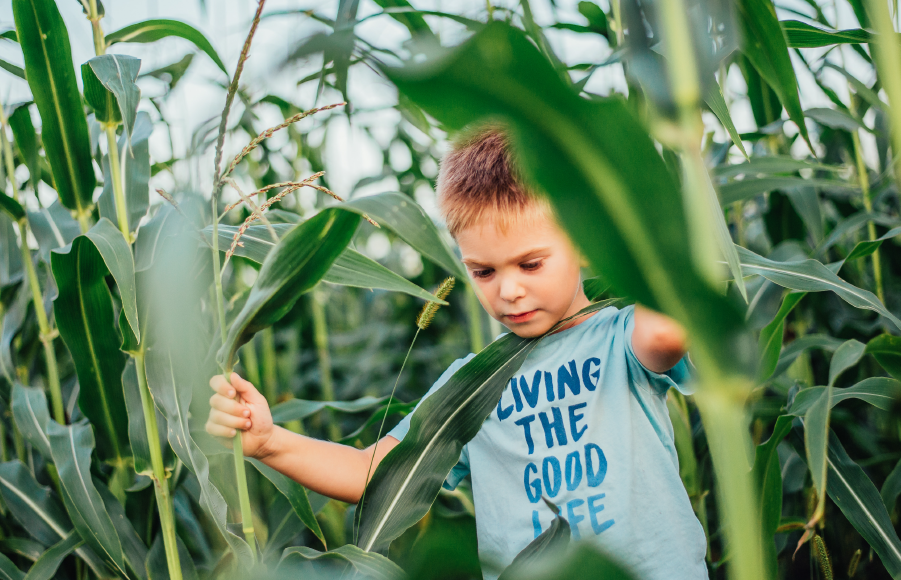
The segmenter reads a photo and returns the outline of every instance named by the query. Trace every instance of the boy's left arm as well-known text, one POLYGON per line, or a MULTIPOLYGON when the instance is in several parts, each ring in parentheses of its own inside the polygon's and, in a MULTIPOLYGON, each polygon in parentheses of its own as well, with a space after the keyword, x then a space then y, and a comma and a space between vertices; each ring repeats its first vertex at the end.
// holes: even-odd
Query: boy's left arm
POLYGON ((645 308, 636 303, 634 313, 634 328, 632 336, 632 349, 635 355, 644 367, 654 372, 661 373, 668 371, 677 364, 685 354, 687 349, 687 336, 685 330, 674 320, 664 315, 645 308))

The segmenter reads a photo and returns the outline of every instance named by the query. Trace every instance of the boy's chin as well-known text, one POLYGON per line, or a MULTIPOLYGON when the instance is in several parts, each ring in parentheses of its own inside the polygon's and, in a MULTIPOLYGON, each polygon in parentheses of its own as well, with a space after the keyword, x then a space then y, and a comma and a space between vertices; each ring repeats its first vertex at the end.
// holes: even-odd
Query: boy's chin
POLYGON ((522 338, 537 338, 545 334, 554 325, 538 321, 532 321, 522 324, 518 324, 504 325, 513 333, 522 338))

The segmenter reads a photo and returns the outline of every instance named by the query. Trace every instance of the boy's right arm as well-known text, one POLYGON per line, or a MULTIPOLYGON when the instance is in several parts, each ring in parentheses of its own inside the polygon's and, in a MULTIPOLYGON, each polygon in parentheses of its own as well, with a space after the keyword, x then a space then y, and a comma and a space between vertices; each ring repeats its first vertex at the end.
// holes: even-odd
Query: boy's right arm
POLYGON ((243 430, 242 445, 245 455, 255 458, 313 491, 342 501, 357 503, 362 495, 371 463, 370 478, 385 455, 400 442, 387 435, 380 440, 376 449, 372 446, 362 450, 336 443, 314 439, 294 433, 273 424, 268 402, 251 383, 232 372, 230 384, 223 375, 215 375, 209 382, 215 393, 210 399, 211 411, 205 428, 212 436, 232 438, 238 430, 243 430))

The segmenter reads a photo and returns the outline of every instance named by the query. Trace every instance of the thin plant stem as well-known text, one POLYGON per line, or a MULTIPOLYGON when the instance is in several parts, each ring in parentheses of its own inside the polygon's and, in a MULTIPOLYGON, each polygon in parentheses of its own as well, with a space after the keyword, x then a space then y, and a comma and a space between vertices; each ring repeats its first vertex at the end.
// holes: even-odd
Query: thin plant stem
MULTIPOLYGON (((314 342, 316 347, 321 379, 321 399, 327 401, 335 401, 335 396, 328 343, 328 330, 325 307, 325 294, 319 289, 315 289, 312 294, 311 307, 314 329, 314 342)), ((333 413, 329 412, 327 416, 327 429, 329 438, 334 441, 340 440, 341 434, 333 413)))
MULTIPOLYGON (((39 337, 44 349, 48 380, 51 398, 51 404, 55 420, 62 425, 66 424, 64 408, 62 398, 58 367, 53 342, 58 333, 50 324, 44 308, 43 297, 27 240, 28 234, 28 219, 24 217, 17 221, 21 236, 20 248, 23 264, 31 291, 36 317, 38 321, 40 333, 39 337)), ((7 118, 2 106, 0 104, 0 144, 5 162, 7 177, 11 186, 14 200, 20 203, 18 188, 14 173, 14 165, 12 147, 6 136, 7 118)))
POLYGON ((174 514, 167 476, 164 465, 155 408, 146 379, 145 368, 145 356, 143 350, 134 355, 145 424, 145 428, 150 452, 153 480, 169 574, 171 580, 182 580, 182 575, 178 550, 174 514))
MULTIPOLYGON (((225 105, 222 112, 217 139, 214 161, 213 190, 211 197, 213 230, 211 249, 214 272, 215 294, 221 342, 225 342, 227 336, 224 301, 219 256, 218 231, 218 200, 222 185, 220 181, 221 162, 228 117, 239 83, 242 71, 265 4, 265 0, 259 0, 256 12, 238 60, 234 75, 227 91, 225 105)), ((255 562, 257 554, 255 534, 244 465, 244 457, 241 431, 237 431, 233 439, 233 452, 244 536, 250 548, 252 558, 255 562)), ((232 368, 223 369, 226 377, 230 377, 232 368)))
POLYGON ((468 312, 470 321, 469 327, 470 333, 470 347, 473 353, 479 353, 484 347, 483 329, 482 322, 482 309, 474 289, 474 284, 470 283, 466 295, 468 312))
POLYGON ((894 158, 894 178, 901 189, 901 140, 901 76, 897 71, 901 70, 901 51, 895 30, 894 23, 889 13, 888 5, 885 0, 867 0, 867 6, 871 22, 877 34, 875 40, 872 45, 878 77, 886 94, 890 108, 891 130, 891 139, 894 158))
POLYGON ((107 138, 109 163, 110 167, 110 178, 112 182, 112 189, 115 200, 117 217, 119 228, 126 241, 131 243, 130 229, 128 221, 128 215, 125 194, 122 179, 121 167, 116 136, 116 125, 112 123, 105 123, 104 128, 107 138))
POLYGON ((377 450, 383 431, 386 420, 400 379, 404 369, 420 332, 421 328, 417 327, 416 331, 406 354, 392 390, 389 397, 374 446, 364 483, 364 488, 358 506, 356 516, 356 524, 354 527, 354 543, 357 542, 360 524, 362 520, 362 511, 364 503, 366 488, 369 482, 377 450))
POLYGON ((97 0, 90 0, 89 4, 90 12, 88 18, 92 25, 92 30, 95 53, 97 56, 105 54, 106 48, 105 40, 102 28, 100 24, 100 16, 97 7, 97 0))
POLYGON ((262 358, 263 362, 262 375, 258 372, 258 380, 262 378, 262 389, 266 397, 269 401, 271 405, 277 403, 278 395, 278 389, 277 362, 274 338, 274 332, 272 327, 268 327, 260 332, 260 339, 262 350, 262 358))

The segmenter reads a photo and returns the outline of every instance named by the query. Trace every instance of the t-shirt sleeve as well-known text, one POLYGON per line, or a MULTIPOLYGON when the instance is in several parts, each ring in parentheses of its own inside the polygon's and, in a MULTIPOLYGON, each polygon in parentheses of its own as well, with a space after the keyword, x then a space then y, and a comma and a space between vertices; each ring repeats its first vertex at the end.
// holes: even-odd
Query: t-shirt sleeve
POLYGON ((632 345, 632 337, 634 330, 634 306, 628 306, 622 310, 620 315, 624 317, 625 329, 624 335, 626 355, 629 367, 647 380, 649 386, 659 393, 664 395, 670 387, 674 387, 682 394, 689 395, 694 392, 694 383, 691 371, 690 360, 687 353, 675 366, 663 373, 658 373, 646 368, 635 354, 632 345))
MULTIPOLYGON (((409 431, 411 418, 422 403, 426 399, 444 385, 453 375, 476 355, 471 354, 452 363, 431 387, 418 403, 412 412, 402 419, 388 434, 388 435, 402 442, 409 431)), ((470 472, 468 454, 468 448, 464 446, 459 460, 448 475, 443 485, 447 490, 453 490, 470 472)))

